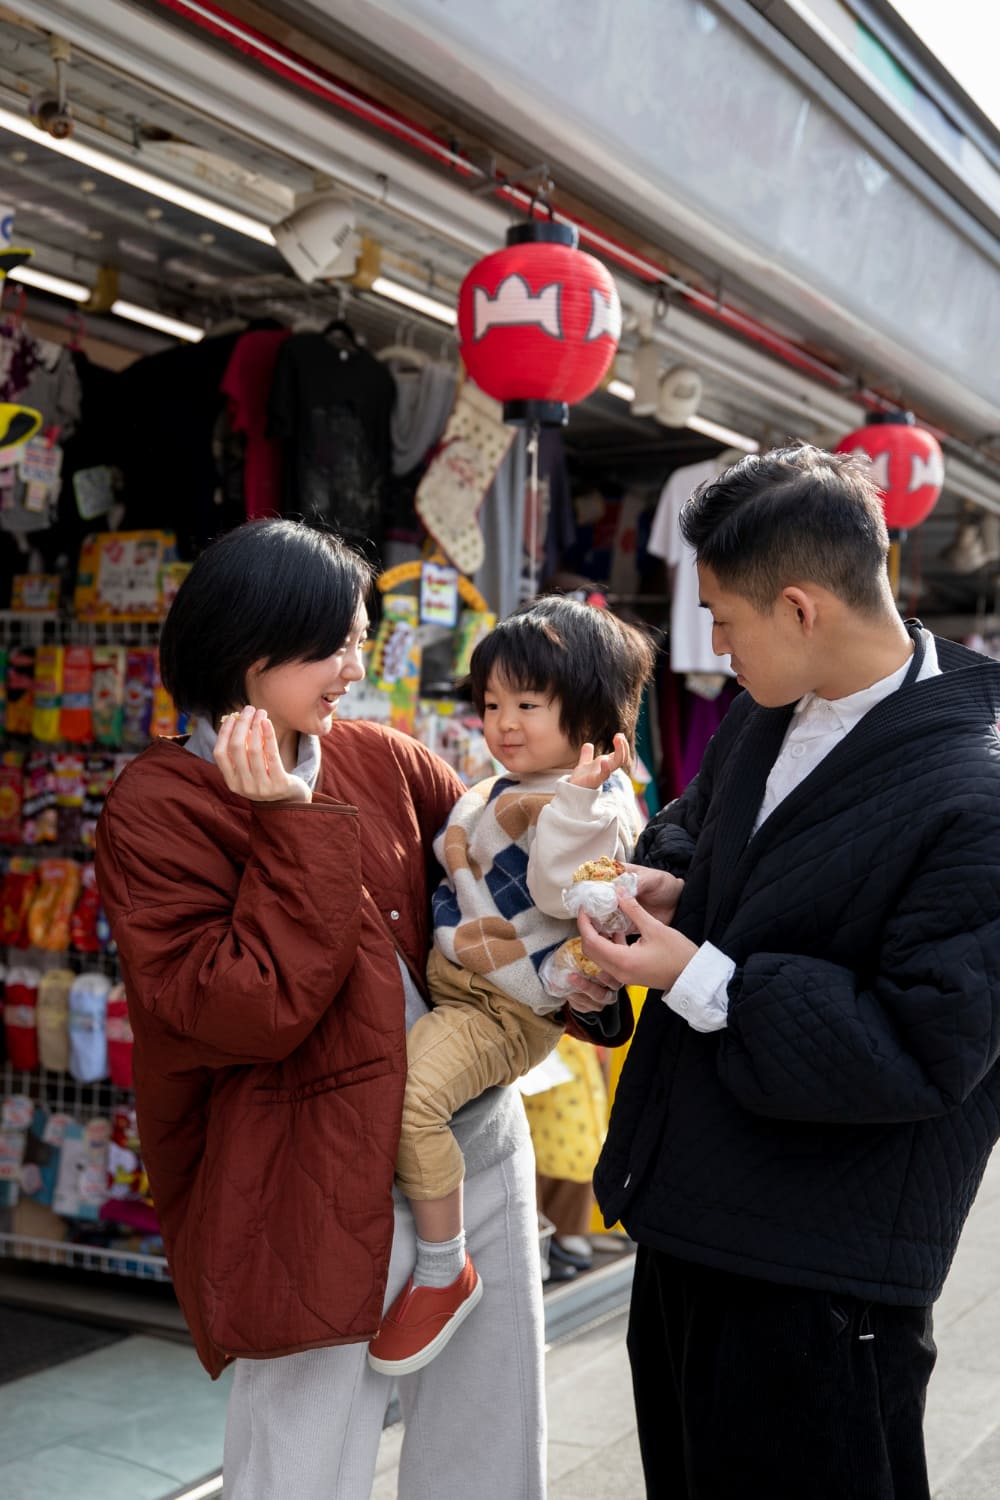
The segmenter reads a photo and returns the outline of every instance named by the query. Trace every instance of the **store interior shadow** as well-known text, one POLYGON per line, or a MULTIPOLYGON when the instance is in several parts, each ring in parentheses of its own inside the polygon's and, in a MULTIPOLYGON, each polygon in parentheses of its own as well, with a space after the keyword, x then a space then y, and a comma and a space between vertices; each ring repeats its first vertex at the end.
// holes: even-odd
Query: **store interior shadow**
POLYGON ((71 1319, 0 1304, 0 1384, 13 1381, 98 1350, 128 1337, 128 1329, 106 1327, 71 1319))

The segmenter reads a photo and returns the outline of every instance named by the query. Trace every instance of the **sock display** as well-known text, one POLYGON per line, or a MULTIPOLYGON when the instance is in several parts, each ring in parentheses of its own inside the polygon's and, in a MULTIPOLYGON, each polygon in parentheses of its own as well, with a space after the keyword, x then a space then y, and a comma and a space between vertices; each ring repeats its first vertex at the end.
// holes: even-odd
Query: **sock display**
POLYGON ((72 970, 54 969, 43 974, 39 983, 36 1012, 37 1016, 38 1047, 41 1066, 52 1071, 65 1072, 69 1066, 69 1036, 68 1027, 70 991, 76 977, 72 970))

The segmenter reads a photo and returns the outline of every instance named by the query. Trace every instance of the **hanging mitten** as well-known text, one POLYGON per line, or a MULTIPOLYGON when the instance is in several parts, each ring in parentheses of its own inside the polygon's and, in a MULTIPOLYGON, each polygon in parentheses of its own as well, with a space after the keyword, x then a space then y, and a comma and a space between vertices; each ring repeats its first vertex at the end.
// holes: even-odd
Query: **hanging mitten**
POLYGON ((120 983, 115 985, 109 995, 107 1003, 107 1036, 108 1058, 111 1081, 116 1086, 129 1091, 134 1087, 132 1063, 134 1044, 134 1038, 128 1015, 128 1007, 124 985, 120 983))
POLYGON ((68 1010, 69 993, 76 976, 71 969, 54 969, 43 974, 39 985, 37 1003, 37 1021, 39 1054, 42 1067, 57 1072, 68 1072, 69 1060, 68 1010))
POLYGON ((417 488, 415 508, 430 534, 460 572, 472 575, 481 566, 486 551, 476 516, 497 471, 513 441, 514 432, 501 421, 502 407, 467 380, 460 390, 440 444, 417 488))
POLYGON ((8 1057, 14 1068, 27 1071, 37 1069, 39 1062, 37 1019, 37 1004, 40 975, 36 968, 25 966, 16 966, 8 968, 4 1018, 8 1057))
POLYGON ((86 973, 76 976, 69 995, 70 1072, 80 1083, 95 1083, 107 1077, 108 1069, 106 1018, 107 1001, 112 987, 109 977, 98 973, 86 973))

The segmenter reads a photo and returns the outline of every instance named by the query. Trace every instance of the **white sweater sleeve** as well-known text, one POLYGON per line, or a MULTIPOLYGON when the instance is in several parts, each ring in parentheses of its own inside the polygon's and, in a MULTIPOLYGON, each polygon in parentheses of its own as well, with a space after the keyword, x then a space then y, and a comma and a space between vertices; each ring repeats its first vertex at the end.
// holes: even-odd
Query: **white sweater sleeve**
POLYGON ((571 883, 573 872, 583 863, 605 855, 626 862, 631 859, 639 829, 639 814, 632 785, 622 772, 618 772, 597 791, 572 785, 567 776, 560 779, 550 802, 539 815, 528 861, 527 886, 534 904, 548 916, 566 918, 568 914, 562 900, 562 890, 571 883))

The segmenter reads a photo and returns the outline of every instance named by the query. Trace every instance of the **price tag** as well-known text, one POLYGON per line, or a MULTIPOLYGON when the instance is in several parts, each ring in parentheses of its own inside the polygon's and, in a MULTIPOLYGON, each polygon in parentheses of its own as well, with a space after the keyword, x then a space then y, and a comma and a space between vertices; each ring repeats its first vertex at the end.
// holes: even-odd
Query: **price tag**
POLYGON ((19 466, 20 477, 28 487, 39 485, 47 492, 56 488, 60 484, 63 455, 63 449, 57 444, 49 444, 45 439, 35 438, 26 443, 19 466))

